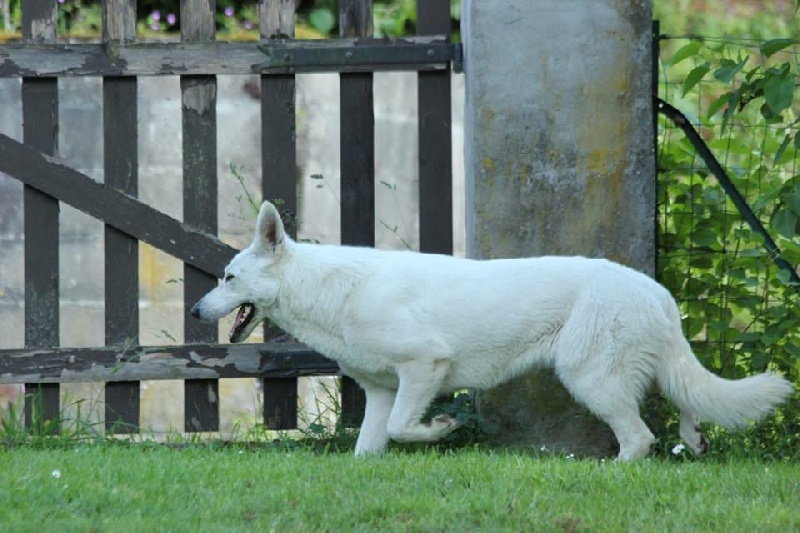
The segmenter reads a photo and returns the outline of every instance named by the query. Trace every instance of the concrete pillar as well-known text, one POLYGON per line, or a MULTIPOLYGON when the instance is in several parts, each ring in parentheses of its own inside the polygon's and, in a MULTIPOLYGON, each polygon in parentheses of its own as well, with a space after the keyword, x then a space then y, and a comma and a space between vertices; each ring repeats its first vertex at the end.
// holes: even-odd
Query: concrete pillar
MULTIPOLYGON (((579 255, 609 258, 653 275, 655 262, 655 174, 651 94, 651 0, 464 0, 462 19, 466 84, 466 138, 467 256, 480 259, 542 255, 579 255)), ((479 405, 484 415, 499 425, 498 440, 504 444, 595 454, 614 453, 617 444, 608 428, 574 403, 550 371, 537 371, 481 395, 479 405)))

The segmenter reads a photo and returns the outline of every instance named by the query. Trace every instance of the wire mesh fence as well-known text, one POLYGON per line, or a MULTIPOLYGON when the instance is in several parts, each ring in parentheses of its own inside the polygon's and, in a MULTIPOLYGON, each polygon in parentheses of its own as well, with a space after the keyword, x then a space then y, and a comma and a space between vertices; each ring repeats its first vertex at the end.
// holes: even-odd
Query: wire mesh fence
POLYGON ((800 373, 800 315, 795 273, 776 266, 775 259, 783 259, 790 265, 800 265, 800 186, 800 140, 797 105, 793 98, 800 64, 800 45, 789 40, 776 40, 767 44, 744 39, 692 36, 677 38, 659 37, 658 96, 684 113, 780 251, 770 252, 762 237, 748 223, 700 154, 677 124, 661 114, 657 130, 658 170, 658 267, 660 279, 680 301, 685 331, 699 359, 725 377, 737 377, 775 367, 789 373, 796 382, 800 373))

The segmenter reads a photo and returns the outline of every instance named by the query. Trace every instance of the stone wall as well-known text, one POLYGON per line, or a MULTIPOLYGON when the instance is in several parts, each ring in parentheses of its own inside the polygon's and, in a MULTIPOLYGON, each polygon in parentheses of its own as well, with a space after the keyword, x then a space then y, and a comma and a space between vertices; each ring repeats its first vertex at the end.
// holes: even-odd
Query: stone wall
MULTIPOLYGON (((608 258, 653 275, 655 264, 655 172, 651 72, 651 1, 620 2, 613 0, 463 0, 462 37, 465 43, 467 255, 480 259, 550 255, 577 255, 608 258)), ((609 454, 616 444, 608 428, 577 405, 549 371, 532 372, 480 396, 481 411, 498 425, 497 438, 504 443, 526 447, 561 449, 576 453, 609 454)))

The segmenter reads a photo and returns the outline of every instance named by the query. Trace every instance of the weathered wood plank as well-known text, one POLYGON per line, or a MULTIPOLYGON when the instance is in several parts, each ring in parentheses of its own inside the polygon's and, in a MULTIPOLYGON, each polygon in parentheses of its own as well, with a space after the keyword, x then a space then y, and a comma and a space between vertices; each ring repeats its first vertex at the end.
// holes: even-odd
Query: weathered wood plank
POLYGON ((216 238, 186 224, 180 222, 122 192, 106 187, 55 159, 0 133, 0 171, 74 207, 107 224, 111 225, 125 233, 154 246, 217 277, 221 277, 224 268, 237 251, 216 238))
POLYGON ((206 43, 215 39, 215 18, 216 0, 181 0, 180 10, 181 22, 181 41, 185 42, 206 43))
POLYGON ((356 38, 371 37, 373 33, 373 5, 372 0, 339 0, 339 20, 340 36, 345 37, 356 38))
MULTIPOLYGON (((341 219, 341 239, 343 244, 367 246, 375 246, 375 167, 373 79, 372 73, 342 73, 340 77, 340 95, 341 219)), ((372 0, 340 0, 340 36, 345 37, 372 37, 372 0)), ((341 383, 342 403, 342 415, 347 424, 358 425, 363 418, 364 393, 352 379, 343 379, 341 383)))
POLYGON ((102 13, 103 37, 104 45, 108 51, 118 46, 129 44, 134 42, 136 38, 136 0, 104 0, 101 5, 102 13))
POLYGON ((294 29, 295 23, 295 0, 259 0, 260 33, 261 39, 294 38, 295 33, 294 29))
MULTIPOLYGON (((31 346, 57 346, 59 342, 59 208, 58 199, 44 191, 26 185, 23 192, 25 245, 25 344, 31 346)), ((58 100, 56 80, 24 79, 22 84, 23 124, 24 149, 52 155, 57 152, 58 138, 58 100)), ((16 152, 0 155, 4 160, 17 158, 16 152)))
POLYGON ((80 44, 36 45, 7 44, 0 47, 0 77, 123 76, 198 75, 227 75, 260 73, 265 68, 264 74, 284 74, 294 72, 359 72, 381 70, 434 70, 446 68, 452 57, 452 48, 444 46, 444 36, 427 36, 388 40, 335 39, 331 40, 282 42, 288 49, 284 54, 304 49, 333 51, 334 57, 346 58, 347 52, 367 43, 396 48, 396 58, 391 62, 386 60, 370 65, 348 65, 345 61, 335 64, 288 67, 278 64, 268 67, 263 63, 270 58, 258 49, 258 43, 138 43, 127 45, 80 44), (434 55, 411 60, 407 53, 409 43, 424 46, 437 43, 434 55))
POLYGON ((57 434, 61 431, 58 423, 60 415, 60 387, 58 383, 35 383, 26 385, 26 393, 24 405, 24 418, 26 427, 30 428, 33 433, 39 435, 48 435, 57 434))
POLYGON ((291 74, 276 76, 261 75, 262 189, 262 197, 271 201, 277 206, 284 220, 286 230, 292 237, 296 237, 297 195, 296 116, 295 99, 295 76, 291 74))
POLYGON ((26 348, 0 351, 0 383, 58 383, 95 381, 100 382, 135 381, 149 379, 199 379, 280 377, 285 378, 310 375, 333 375, 338 373, 338 365, 302 344, 276 343, 223 345, 190 344, 177 346, 112 346, 93 348, 56 348, 38 349, 26 348))
POLYGON ((263 417, 266 428, 273 430, 288 430, 297 428, 298 412, 298 383, 297 378, 266 378, 262 380, 264 398, 263 403, 263 417))
MULTIPOLYGON (((294 74, 282 74, 274 76, 263 74, 261 78, 262 184, 262 198, 269 200, 278 207, 286 224, 286 229, 292 237, 296 237, 297 194, 295 80, 294 74)), ((264 423, 267 428, 278 430, 296 429, 297 424, 298 384, 297 378, 262 378, 263 407, 262 414, 264 423)), ((278 36, 292 39, 295 34, 295 0, 261 0, 260 5, 261 39, 273 39, 278 36)), ((284 333, 280 329, 265 322, 264 340, 276 339, 284 333)))
POLYGON ((49 0, 26 0, 22 6, 22 38, 25 43, 36 43, 49 44, 56 42, 57 16, 57 3, 49 0))
MULTIPOLYGON (((287 223, 286 228, 292 237, 296 236, 296 226, 294 219, 297 213, 297 171, 296 140, 295 78, 293 73, 273 76, 261 75, 262 165, 262 197, 278 206, 287 223)), ((277 34, 292 39, 295 33, 294 0, 261 0, 261 38, 268 39, 277 34)))
MULTIPOLYGON (((449 68, 441 71, 418 73, 418 118, 420 233, 420 251, 428 253, 453 254, 452 147, 451 84, 449 68)), ((443 34, 450 35, 450 4, 448 0, 417 0, 418 10, 417 25, 419 33, 443 34)))
POLYGON ((358 74, 341 74, 340 79, 340 130, 341 186, 340 203, 342 244, 365 246, 375 246, 375 170, 373 76, 370 72, 358 74))
MULTIPOLYGON (((262 173, 261 190, 263 199, 268 200, 278 207, 289 235, 296 238, 297 194, 297 177, 295 79, 294 74, 268 75, 260 76, 261 94, 261 155, 262 173)), ((277 35, 292 39, 295 34, 295 0, 261 0, 260 5, 260 30, 262 40, 270 39, 277 35)), ((281 337, 284 333, 277 327, 265 322, 263 333, 266 341, 281 337)), ((276 392, 265 387, 263 393, 267 396, 276 392)), ((278 405, 269 399, 268 403, 278 405)))
MULTIPOLYGON (((182 98, 183 208, 184 223, 214 236, 218 229, 217 213, 218 197, 217 162, 217 121, 216 110, 217 84, 215 76, 181 76, 180 82, 182 98)), ((184 268, 184 294, 185 298, 184 333, 186 342, 203 342, 216 341, 217 325, 204 323, 192 317, 188 312, 196 301, 217 284, 215 278, 189 264, 184 268)), ((181 5, 182 16, 181 37, 184 42, 209 42, 214 40, 214 2, 206 0, 182 0, 181 5)))
MULTIPOLYGON (((23 189, 25 246, 24 250, 25 320, 25 345, 30 346, 58 346, 59 339, 59 201, 40 190, 27 186, 23 189)), ((27 149, 53 155, 58 151, 58 95, 57 80, 22 79, 23 138, 27 149)), ((22 33, 24 43, 53 43, 56 38, 56 3, 45 0, 28 0, 22 7, 22 33)), ((37 395, 25 395, 25 424, 38 432, 44 429, 46 419, 54 420, 60 411, 58 386, 36 387, 37 395)))
MULTIPOLYGON (((107 77, 103 81, 104 151, 104 183, 106 187, 123 192, 134 198, 138 191, 137 85, 136 78, 107 77)), ((107 345, 121 344, 127 342, 138 344, 139 316, 138 240, 110 225, 105 225, 105 341, 107 345)))
POLYGON ((341 399, 342 423, 344 427, 359 427, 363 421, 366 403, 366 398, 363 390, 351 377, 343 376, 340 383, 341 395, 341 399))
POLYGON ((105 383, 105 426, 106 432, 117 434, 135 434, 140 432, 140 416, 141 410, 140 387, 139 381, 121 381, 105 383))
MULTIPOLYGON (((375 246, 375 205, 373 77, 371 73, 342 73, 340 77, 340 121, 341 199, 340 206, 342 243, 350 245, 375 246)), ((372 37, 372 2, 368 0, 341 0, 340 5, 340 36, 345 37, 372 37)))
MULTIPOLYGON (((218 183, 217 178, 217 125, 216 106, 217 84, 215 75, 185 75, 180 78, 182 101, 183 177, 183 212, 184 222, 214 236, 217 232, 218 183)), ((218 380, 185 380, 184 385, 185 431, 217 431, 219 427, 219 403, 218 380)), ((189 310, 202 296, 216 286, 217 279, 190 264, 184 264, 184 341, 188 343, 216 342, 218 327, 216 323, 201 322, 190 315, 189 310)), ((181 42, 209 43, 215 39, 215 0, 181 0, 181 42)))
MULTIPOLYGON (((135 197, 138 193, 138 144, 137 79, 130 77, 103 77, 104 185, 135 197)), ((139 285, 138 240, 107 224, 104 228, 105 272, 105 345, 139 344, 139 285)), ((138 433, 140 386, 139 382, 118 382, 105 388, 105 426, 107 431, 138 433)), ((135 0, 105 0, 103 4, 103 38, 107 44, 135 41, 135 0)))
POLYGON ((186 379, 184 383, 184 431, 191 432, 218 431, 220 424, 219 383, 219 379, 186 379))

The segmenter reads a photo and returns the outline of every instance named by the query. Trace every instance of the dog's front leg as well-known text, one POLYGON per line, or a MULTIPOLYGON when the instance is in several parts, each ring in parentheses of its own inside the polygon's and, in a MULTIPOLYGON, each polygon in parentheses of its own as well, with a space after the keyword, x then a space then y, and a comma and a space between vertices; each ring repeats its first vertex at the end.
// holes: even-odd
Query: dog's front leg
POLYGON ((355 456, 380 453, 384 451, 388 443, 389 437, 387 429, 387 424, 392 407, 395 401, 396 391, 373 384, 365 380, 359 380, 360 384, 364 389, 366 397, 365 415, 360 430, 355 449, 355 456))
POLYGON ((422 424, 421 419, 441 388, 442 383, 449 370, 450 362, 444 359, 432 361, 410 361, 398 367, 399 388, 388 422, 388 434, 392 439, 402 442, 410 442, 417 441, 424 442, 437 441, 459 427, 458 421, 447 415, 438 415, 428 422, 422 424))

